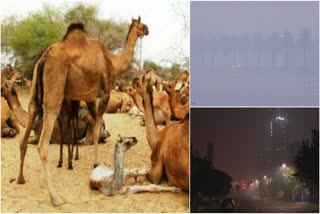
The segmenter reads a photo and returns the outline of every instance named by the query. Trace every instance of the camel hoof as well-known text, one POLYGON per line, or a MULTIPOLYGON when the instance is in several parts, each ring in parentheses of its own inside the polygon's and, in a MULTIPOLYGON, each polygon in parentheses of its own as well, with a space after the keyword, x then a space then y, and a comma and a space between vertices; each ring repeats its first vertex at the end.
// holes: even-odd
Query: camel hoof
POLYGON ((79 160, 79 157, 75 157, 74 161, 75 160, 79 160))
POLYGON ((17 182, 17 184, 25 184, 25 180, 23 176, 19 176, 17 182))
POLYGON ((53 198, 52 196, 52 201, 51 199, 53 206, 58 207, 56 206, 60 206, 66 203, 66 202, 62 197, 58 196, 57 196, 53 198))
POLYGON ((73 170, 73 166, 68 166, 68 170, 73 170))
POLYGON ((57 168, 61 168, 62 166, 63 165, 59 163, 57 166, 57 168))

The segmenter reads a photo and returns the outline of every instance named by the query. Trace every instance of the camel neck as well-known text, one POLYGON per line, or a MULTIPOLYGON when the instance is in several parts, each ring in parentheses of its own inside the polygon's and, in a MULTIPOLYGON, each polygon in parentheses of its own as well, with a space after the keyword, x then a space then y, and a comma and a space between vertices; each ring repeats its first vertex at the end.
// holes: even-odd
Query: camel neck
POLYGON ((150 91, 145 91, 143 96, 144 102, 144 116, 146 128, 147 139, 150 147, 152 151, 153 151, 155 147, 158 140, 158 131, 155 125, 153 114, 153 109, 152 104, 153 100, 152 95, 152 90, 148 90, 150 91))
POLYGON ((15 117, 21 126, 25 127, 26 125, 27 117, 28 113, 23 109, 20 103, 16 94, 11 94, 10 96, 6 97, 7 103, 8 101, 9 106, 15 117))
POLYGON ((133 99, 138 109, 142 112, 144 112, 143 103, 143 101, 141 95, 136 92, 133 94, 133 99))
POLYGON ((117 144, 115 149, 114 164, 114 175, 112 184, 111 189, 111 191, 113 194, 121 188, 123 183, 124 171, 124 159, 125 151, 123 151, 117 144))
POLYGON ((114 57, 113 61, 112 65, 113 64, 115 71, 115 75, 117 76, 122 74, 127 71, 132 61, 134 53, 135 46, 138 38, 137 33, 135 28, 132 28, 129 33, 128 38, 124 47, 122 51, 114 57))

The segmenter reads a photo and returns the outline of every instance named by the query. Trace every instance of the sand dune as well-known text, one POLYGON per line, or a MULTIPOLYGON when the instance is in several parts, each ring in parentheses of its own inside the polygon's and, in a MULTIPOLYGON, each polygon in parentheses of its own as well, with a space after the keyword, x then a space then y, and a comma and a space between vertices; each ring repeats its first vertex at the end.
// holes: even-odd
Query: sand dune
MULTIPOLYGON (((110 197, 106 197, 99 192, 90 190, 88 184, 94 158, 94 146, 84 146, 80 147, 80 160, 73 162, 74 170, 67 170, 67 150, 65 146, 64 151, 64 159, 63 168, 56 168, 59 157, 59 145, 49 145, 49 163, 52 174, 54 186, 62 197, 66 199, 67 203, 60 207, 53 207, 51 204, 40 161, 36 145, 28 145, 28 149, 25 162, 25 173, 26 184, 22 185, 17 185, 15 179, 17 178, 19 167, 19 143, 22 137, 22 133, 14 138, 1 140, 2 191, 1 212, 189 212, 189 194, 184 192, 178 193, 144 193, 132 195, 129 194, 110 197)), ((139 125, 139 119, 133 118, 126 114, 105 114, 104 119, 106 123, 106 128, 110 131, 111 135, 107 144, 99 145, 100 153, 102 160, 109 166, 113 166, 113 156, 115 143, 119 134, 126 136, 135 136, 138 140, 138 144, 126 153, 125 168, 150 167, 150 157, 151 151, 146 140, 145 129, 139 125)), ((25 91, 18 92, 23 107, 26 109, 28 101, 28 93, 25 91)), ((148 184, 148 181, 143 177, 139 177, 138 182, 142 184, 148 184)), ((126 182, 133 185, 133 179, 126 182)))

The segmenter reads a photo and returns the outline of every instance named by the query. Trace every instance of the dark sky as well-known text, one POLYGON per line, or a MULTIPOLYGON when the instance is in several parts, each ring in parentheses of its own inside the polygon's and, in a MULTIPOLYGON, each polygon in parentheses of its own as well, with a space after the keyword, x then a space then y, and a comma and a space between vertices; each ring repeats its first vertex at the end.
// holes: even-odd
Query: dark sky
POLYGON ((257 159, 257 152, 259 147, 270 140, 270 123, 272 116, 275 113, 283 115, 287 115, 288 123, 288 138, 289 142, 301 141, 303 139, 309 138, 311 134, 311 129, 319 129, 319 113, 318 109, 293 109, 295 108, 287 109, 245 108, 191 108, 191 141, 193 149, 203 154, 206 154, 206 144, 209 142, 214 143, 215 150, 214 157, 214 163, 215 167, 224 171, 231 175, 235 179, 248 179, 258 174, 257 159))
POLYGON ((226 34, 252 34, 257 33, 268 34, 272 32, 283 32, 288 31, 298 33, 301 28, 308 28, 311 32, 314 39, 317 38, 319 26, 319 21, 318 16, 319 12, 319 3, 315 1, 283 2, 276 2, 272 1, 266 2, 250 2, 246 1, 230 2, 220 2, 191 2, 191 37, 202 37, 207 38, 220 36, 226 34))

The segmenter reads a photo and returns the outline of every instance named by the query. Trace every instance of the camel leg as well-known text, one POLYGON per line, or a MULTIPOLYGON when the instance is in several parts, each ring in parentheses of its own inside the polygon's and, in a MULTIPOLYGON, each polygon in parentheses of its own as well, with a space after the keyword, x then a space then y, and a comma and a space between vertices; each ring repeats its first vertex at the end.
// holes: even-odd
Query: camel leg
POLYGON ((63 161, 63 143, 64 142, 60 141, 60 154, 59 161, 57 167, 60 168, 62 167, 63 161))
POLYGON ((181 189, 177 187, 163 187, 158 185, 150 184, 151 185, 143 186, 138 185, 128 186, 124 187, 121 193, 123 193, 127 192, 132 194, 144 192, 181 192, 181 189))
POLYGON ((146 168, 137 169, 139 168, 135 169, 129 169, 131 170, 124 169, 124 176, 125 180, 129 179, 130 178, 139 176, 143 176, 147 175, 150 169, 146 168))
POLYGON ((46 109, 44 109, 43 124, 43 128, 41 134, 40 141, 38 146, 38 150, 47 182, 48 188, 52 203, 54 206, 58 206, 64 204, 65 200, 58 195, 54 189, 52 185, 51 175, 49 170, 48 161, 48 147, 50 139, 52 134, 53 128, 61 107, 58 107, 58 109, 51 108, 50 111, 46 111, 46 109))
POLYGON ((69 126, 71 129, 71 137, 69 141, 68 142, 68 169, 71 170, 73 169, 72 163, 73 153, 74 136, 75 135, 74 132, 74 122, 72 118, 70 122, 69 121, 70 126, 69 126))
POLYGON ((20 132, 20 126, 16 118, 14 117, 11 118, 11 124, 12 122, 11 126, 12 124, 12 128, 16 130, 16 134, 19 134, 20 132))
POLYGON ((156 162, 152 162, 152 166, 150 171, 147 176, 147 177, 151 182, 155 184, 159 184, 162 178, 163 174, 163 167, 164 167, 162 162, 163 161, 159 160, 156 162))
POLYGON ((76 144, 76 153, 75 160, 79 160, 79 153, 78 149, 79 143, 78 144, 79 132, 79 122, 78 117, 76 117, 75 126, 75 139, 74 143, 76 144))
MULTIPOLYGON (((17 184, 24 184, 25 182, 24 176, 23 173, 24 161, 27 149, 28 140, 32 129, 33 127, 36 115, 36 105, 32 100, 29 104, 28 113, 28 118, 27 120, 25 132, 23 136, 22 140, 20 144, 20 166, 19 173, 17 181, 17 184)), ((32 97, 31 100, 33 99, 32 97)))
POLYGON ((94 167, 98 166, 100 164, 100 160, 98 152, 98 144, 101 127, 103 118, 102 118, 107 106, 108 100, 109 102, 109 96, 107 92, 106 97, 102 98, 104 99, 101 98, 99 105, 98 111, 96 117, 96 122, 94 128, 93 136, 93 140, 95 147, 95 158, 94 167))

